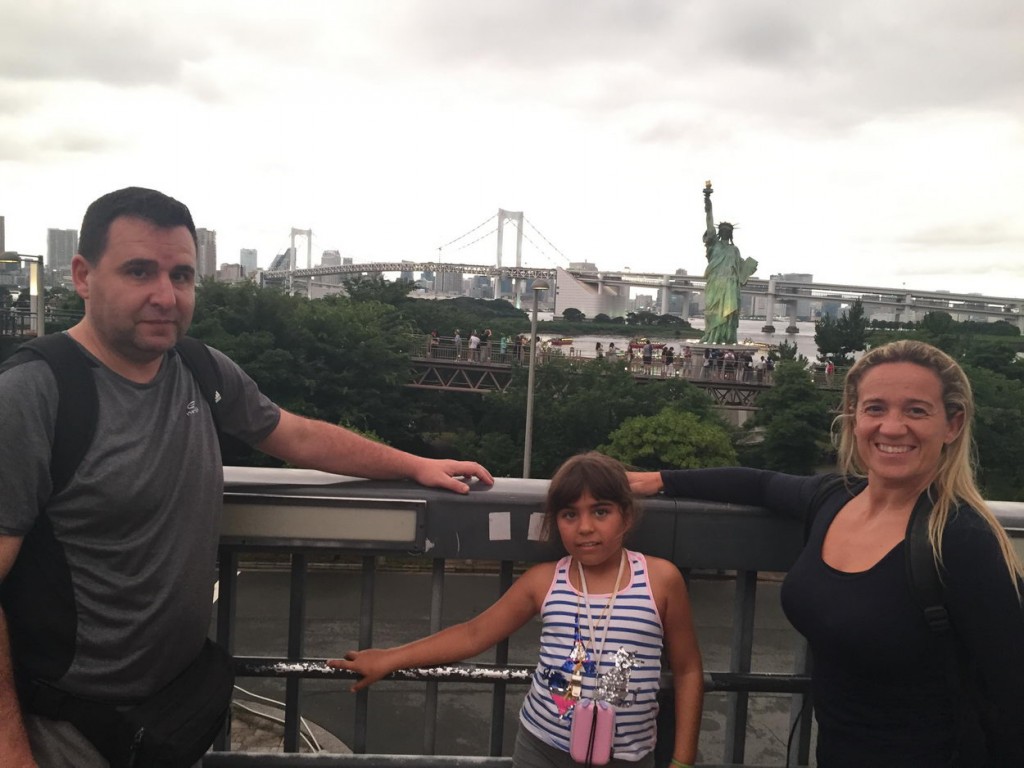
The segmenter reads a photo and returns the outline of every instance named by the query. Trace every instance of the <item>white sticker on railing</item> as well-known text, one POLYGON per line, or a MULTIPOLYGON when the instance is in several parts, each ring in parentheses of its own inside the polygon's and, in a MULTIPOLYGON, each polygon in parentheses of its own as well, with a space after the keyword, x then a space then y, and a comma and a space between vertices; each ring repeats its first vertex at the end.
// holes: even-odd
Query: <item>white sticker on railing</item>
POLYGON ((529 521, 528 532, 528 540, 539 541, 542 539, 542 534, 544 519, 543 513, 531 513, 529 521))
POLYGON ((506 512, 493 512, 489 514, 489 537, 491 541, 506 541, 511 539, 510 513, 506 512))

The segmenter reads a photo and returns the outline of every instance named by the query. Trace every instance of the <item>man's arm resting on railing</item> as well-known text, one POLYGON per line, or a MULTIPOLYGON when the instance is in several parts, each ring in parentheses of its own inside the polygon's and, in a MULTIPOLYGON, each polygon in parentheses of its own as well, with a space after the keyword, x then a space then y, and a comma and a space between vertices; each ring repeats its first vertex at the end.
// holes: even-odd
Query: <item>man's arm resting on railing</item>
MULTIPOLYGON (((0 607, 0 755, 4 766, 8 768, 35 768, 36 764, 32 756, 23 722, 14 684, 12 659, 5 615, 0 607)), ((15 560, 21 544, 21 538, 8 536, 0 536, 0 583, 6 577, 15 560)))
POLYGON ((257 447, 262 451, 283 460, 296 467, 372 479, 409 479, 425 486, 442 488, 460 493, 468 493, 468 485, 457 478, 476 478, 489 485, 493 483, 493 477, 485 468, 474 462, 420 457, 370 440, 343 428, 328 423, 299 416, 282 409, 279 424, 257 447))
POLYGON ((452 626, 431 635, 397 647, 388 649, 370 649, 348 652, 343 659, 332 659, 327 662, 330 667, 349 670, 362 676, 352 687, 351 691, 358 691, 396 670, 437 665, 471 658, 511 635, 539 612, 541 601, 552 579, 554 564, 546 563, 532 568, 525 573, 490 607, 469 621, 452 626))

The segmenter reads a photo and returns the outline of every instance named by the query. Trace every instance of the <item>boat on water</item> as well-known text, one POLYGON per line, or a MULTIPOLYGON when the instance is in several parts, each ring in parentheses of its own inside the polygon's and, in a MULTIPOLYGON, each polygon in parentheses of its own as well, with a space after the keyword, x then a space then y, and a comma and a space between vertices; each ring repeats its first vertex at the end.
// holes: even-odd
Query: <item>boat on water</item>
POLYGON ((553 346, 571 346, 574 342, 574 338, 562 337, 548 339, 544 342, 553 346))
POLYGON ((629 348, 635 350, 642 350, 649 342, 653 349, 657 350, 661 349, 665 346, 665 342, 651 342, 647 337, 635 337, 629 341, 629 348))

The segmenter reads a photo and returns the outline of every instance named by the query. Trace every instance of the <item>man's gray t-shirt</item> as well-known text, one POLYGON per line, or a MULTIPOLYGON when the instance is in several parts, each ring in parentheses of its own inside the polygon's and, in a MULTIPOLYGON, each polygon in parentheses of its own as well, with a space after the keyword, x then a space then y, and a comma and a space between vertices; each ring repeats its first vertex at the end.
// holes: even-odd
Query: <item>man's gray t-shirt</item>
MULTIPOLYGON (((196 656, 209 630, 223 491, 223 477, 215 425, 195 378, 175 353, 169 353, 153 382, 137 385, 98 363, 93 370, 98 392, 98 421, 92 444, 68 485, 51 498, 49 468, 58 397, 56 383, 46 362, 26 362, 0 375, 0 535, 23 537, 33 527, 39 510, 44 507, 66 560, 53 565, 67 570, 74 595, 68 615, 45 616, 47 634, 58 630, 74 657, 63 660, 65 673, 54 682, 67 691, 90 697, 122 699, 147 696, 167 683, 196 656)), ((253 445, 265 438, 277 425, 281 412, 240 368, 222 354, 211 349, 224 381, 217 415, 222 430, 253 445)))

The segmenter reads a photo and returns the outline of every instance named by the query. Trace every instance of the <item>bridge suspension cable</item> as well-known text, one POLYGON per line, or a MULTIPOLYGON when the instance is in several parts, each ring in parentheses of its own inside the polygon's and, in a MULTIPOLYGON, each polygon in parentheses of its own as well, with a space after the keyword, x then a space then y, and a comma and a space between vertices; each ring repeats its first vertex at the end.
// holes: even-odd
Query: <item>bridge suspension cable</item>
POLYGON ((497 232, 497 227, 471 241, 462 245, 456 250, 459 251, 463 250, 489 237, 497 232))
MULTIPOLYGON (((563 253, 528 219, 524 215, 524 220, 544 241, 548 245, 568 264, 571 263, 570 259, 563 253)), ((524 232, 524 237, 526 236, 524 232)))
MULTIPOLYGON (((437 250, 441 250, 472 234, 483 227, 497 217, 493 214, 479 224, 461 235, 446 243, 438 247, 437 250)), ((485 235, 472 242, 476 242, 488 235, 485 235)))

